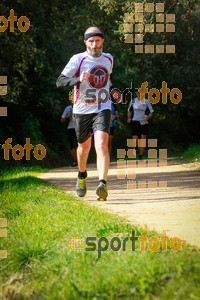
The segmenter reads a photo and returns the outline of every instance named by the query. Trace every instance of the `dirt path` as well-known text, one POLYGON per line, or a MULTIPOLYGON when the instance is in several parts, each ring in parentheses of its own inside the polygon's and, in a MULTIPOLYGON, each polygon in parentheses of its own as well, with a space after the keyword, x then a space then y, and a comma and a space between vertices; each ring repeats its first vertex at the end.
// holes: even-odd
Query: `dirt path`
MULTIPOLYGON (((96 165, 88 165, 87 194, 82 200, 87 201, 96 206, 104 208, 107 211, 116 213, 121 216, 125 216, 130 223, 141 225, 147 225, 148 229, 153 229, 161 233, 166 230, 168 236, 172 237, 176 236, 190 244, 200 247, 200 165, 196 163, 190 164, 178 164, 172 160, 168 160, 168 167, 147 168, 141 167, 136 169, 136 181, 148 181, 150 180, 167 182, 167 187, 159 188, 147 188, 127 189, 127 183, 128 179, 117 179, 117 163, 111 163, 108 178, 108 188, 109 192, 108 201, 104 202, 97 202, 95 190, 98 182, 96 165)), ((68 168, 53 169, 39 176, 39 177, 60 188, 67 191, 76 196, 75 188, 77 173, 77 169, 68 167, 68 168)))

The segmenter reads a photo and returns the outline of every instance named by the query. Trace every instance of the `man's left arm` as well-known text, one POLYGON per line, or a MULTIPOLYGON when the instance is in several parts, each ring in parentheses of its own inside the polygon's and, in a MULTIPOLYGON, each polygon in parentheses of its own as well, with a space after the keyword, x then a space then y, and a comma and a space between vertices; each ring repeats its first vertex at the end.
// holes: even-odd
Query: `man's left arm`
POLYGON ((147 106, 150 112, 148 115, 145 115, 145 119, 148 120, 152 118, 153 114, 154 111, 152 106, 150 102, 148 101, 150 100, 146 100, 149 102, 147 102, 147 106))

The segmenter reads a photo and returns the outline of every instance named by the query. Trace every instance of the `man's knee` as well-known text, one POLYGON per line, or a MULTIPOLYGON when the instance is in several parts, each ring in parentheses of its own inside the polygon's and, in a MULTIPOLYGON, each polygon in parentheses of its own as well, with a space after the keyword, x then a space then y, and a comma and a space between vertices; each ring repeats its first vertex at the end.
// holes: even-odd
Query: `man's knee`
POLYGON ((90 150, 90 145, 88 144, 82 143, 84 144, 78 144, 78 148, 79 154, 83 155, 88 153, 90 150))
POLYGON ((104 152, 108 151, 108 139, 106 138, 107 139, 103 138, 105 139, 98 139, 95 146, 97 152, 102 151, 100 152, 104 152))

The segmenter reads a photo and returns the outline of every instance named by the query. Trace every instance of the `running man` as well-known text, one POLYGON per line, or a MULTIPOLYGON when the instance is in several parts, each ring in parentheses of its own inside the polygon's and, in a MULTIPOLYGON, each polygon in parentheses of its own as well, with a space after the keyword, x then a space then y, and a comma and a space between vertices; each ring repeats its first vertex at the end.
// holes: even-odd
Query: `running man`
POLYGON ((57 80, 57 87, 71 86, 75 86, 73 112, 73 117, 78 143, 77 153, 79 173, 77 178, 76 191, 79 197, 85 197, 87 190, 86 185, 87 173, 86 169, 87 161, 91 146, 91 129, 94 134, 94 143, 97 156, 97 167, 99 179, 99 183, 96 190, 97 200, 102 201, 107 200, 108 191, 106 185, 110 159, 108 148, 108 143, 110 126, 111 110, 111 103, 110 96, 109 81, 112 81, 111 76, 113 65, 113 59, 112 55, 102 52, 104 37, 102 31, 97 27, 90 27, 85 31, 84 40, 86 47, 86 51, 73 56, 68 63, 57 80))
MULTIPOLYGON (((141 103, 140 98, 140 92, 136 93, 137 97, 131 100, 129 104, 127 116, 127 123, 131 123, 132 137, 132 138, 136 140, 136 148, 138 145, 138 138, 140 138, 146 140, 146 139, 148 132, 148 121, 152 116, 154 111, 150 102, 146 98, 144 104, 141 103), (147 116, 146 111, 148 107, 149 111, 149 113, 147 116), (132 117, 131 119, 131 115, 132 113, 132 117)), ((142 160, 143 153, 144 153, 145 148, 143 145, 140 147, 139 154, 139 160, 142 160)))

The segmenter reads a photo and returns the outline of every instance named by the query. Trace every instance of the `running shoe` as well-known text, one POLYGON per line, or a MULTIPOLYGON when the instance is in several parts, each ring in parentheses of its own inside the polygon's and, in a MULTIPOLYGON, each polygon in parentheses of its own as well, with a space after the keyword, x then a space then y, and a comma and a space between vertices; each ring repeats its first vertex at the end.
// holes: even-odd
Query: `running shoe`
POLYGON ((77 161, 73 161, 73 162, 71 166, 72 167, 74 167, 78 166, 78 165, 77 161))
POLYGON ((79 179, 81 178, 77 178, 76 191, 79 197, 83 197, 85 196, 87 191, 86 184, 86 179, 88 178, 82 179, 84 178, 79 179))
POLYGON ((100 201, 106 201, 107 199, 108 193, 106 184, 102 183, 100 183, 96 190, 96 193, 98 197, 97 200, 100 201))

